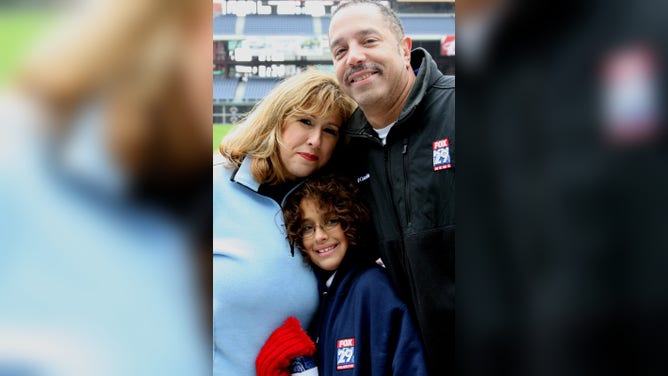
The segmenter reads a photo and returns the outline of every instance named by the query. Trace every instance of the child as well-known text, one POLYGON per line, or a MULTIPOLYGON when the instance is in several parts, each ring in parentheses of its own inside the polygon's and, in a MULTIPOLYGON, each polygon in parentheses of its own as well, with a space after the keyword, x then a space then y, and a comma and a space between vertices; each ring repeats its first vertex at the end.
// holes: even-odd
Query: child
POLYGON ((308 179, 288 197, 284 205, 285 222, 290 242, 296 245, 313 268, 319 280, 320 307, 313 333, 317 348, 316 356, 319 376, 345 375, 427 375, 424 353, 420 339, 405 304, 398 298, 383 268, 374 264, 371 259, 367 260, 361 245, 362 230, 369 220, 368 210, 361 203, 356 185, 340 177, 314 175, 308 179))

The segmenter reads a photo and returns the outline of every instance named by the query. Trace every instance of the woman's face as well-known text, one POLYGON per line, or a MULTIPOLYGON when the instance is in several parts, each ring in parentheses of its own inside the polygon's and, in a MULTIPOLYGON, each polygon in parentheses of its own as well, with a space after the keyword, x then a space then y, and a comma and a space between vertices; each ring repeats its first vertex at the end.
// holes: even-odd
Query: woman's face
POLYGON ((300 117, 288 119, 284 125, 280 136, 282 141, 279 147, 279 157, 289 180, 308 176, 326 164, 329 160, 333 152, 339 137, 339 129, 341 125, 341 120, 339 116, 319 117, 309 115, 300 117))

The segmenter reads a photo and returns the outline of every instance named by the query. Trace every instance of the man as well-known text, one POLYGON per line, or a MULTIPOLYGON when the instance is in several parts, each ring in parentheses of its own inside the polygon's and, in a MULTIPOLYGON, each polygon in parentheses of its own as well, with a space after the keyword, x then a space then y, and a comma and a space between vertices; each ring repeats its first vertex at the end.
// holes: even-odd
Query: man
POLYGON ((402 25, 394 12, 377 2, 366 0, 354 0, 340 5, 331 18, 329 37, 336 75, 343 88, 360 106, 350 121, 348 148, 341 163, 348 173, 353 173, 369 197, 381 258, 398 290, 414 313, 425 347, 432 374, 439 375, 454 370, 454 310, 455 178, 455 78, 442 75, 429 54, 420 48, 411 52, 412 40, 404 34, 402 25))

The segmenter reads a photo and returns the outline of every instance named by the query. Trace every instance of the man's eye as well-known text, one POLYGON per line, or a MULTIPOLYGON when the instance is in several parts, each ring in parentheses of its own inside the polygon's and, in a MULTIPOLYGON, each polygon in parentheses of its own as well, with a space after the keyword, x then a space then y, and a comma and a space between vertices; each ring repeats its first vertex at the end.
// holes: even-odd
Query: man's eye
POLYGON ((340 56, 344 53, 345 53, 346 50, 344 49, 337 49, 336 51, 335 49, 334 55, 335 57, 339 57, 340 56))
POLYGON ((338 133, 338 129, 330 128, 326 128, 322 131, 324 132, 334 136, 338 136, 339 132, 338 133))

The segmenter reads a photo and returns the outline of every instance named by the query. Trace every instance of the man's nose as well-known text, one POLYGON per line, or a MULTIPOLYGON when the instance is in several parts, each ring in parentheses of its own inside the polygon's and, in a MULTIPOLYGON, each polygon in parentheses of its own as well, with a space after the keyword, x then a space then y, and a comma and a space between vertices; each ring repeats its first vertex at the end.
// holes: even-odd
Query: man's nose
POLYGON ((350 46, 349 48, 347 57, 348 59, 347 63, 351 66, 355 66, 358 65, 366 60, 366 56, 361 46, 350 46))

